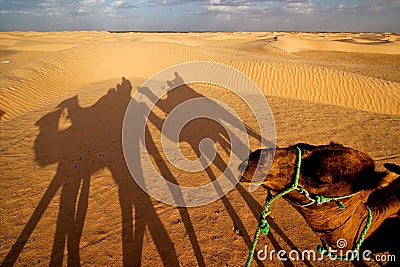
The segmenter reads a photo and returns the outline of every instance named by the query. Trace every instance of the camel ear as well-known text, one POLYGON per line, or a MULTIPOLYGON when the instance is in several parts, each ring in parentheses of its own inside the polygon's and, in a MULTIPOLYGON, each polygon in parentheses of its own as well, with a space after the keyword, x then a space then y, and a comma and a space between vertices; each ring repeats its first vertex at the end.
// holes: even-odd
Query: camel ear
POLYGON ((400 166, 393 164, 389 163, 385 163, 384 166, 389 171, 377 172, 373 170, 363 171, 353 183, 352 181, 353 188, 358 191, 359 190, 371 190, 380 189, 386 187, 392 183, 395 179, 399 177, 400 171, 400 166))
POLYGON ((396 174, 400 175, 400 166, 399 166, 395 164, 389 163, 385 163, 384 166, 386 169, 396 174))
POLYGON ((392 183, 395 179, 399 177, 398 175, 400 175, 400 166, 393 164, 389 163, 385 163, 384 166, 388 171, 384 172, 386 175, 383 177, 382 178, 378 185, 380 188, 385 187, 392 183))
POLYGON ((399 176, 392 172, 382 171, 384 172, 375 172, 367 178, 368 177, 360 177, 360 179, 358 179, 353 183, 353 187, 356 191, 363 190, 370 190, 379 189, 385 187, 389 185, 399 176))
POLYGON ((378 185, 379 188, 382 188, 387 186, 392 183, 395 179, 399 177, 398 174, 397 174, 393 172, 383 172, 386 174, 380 181, 378 185))

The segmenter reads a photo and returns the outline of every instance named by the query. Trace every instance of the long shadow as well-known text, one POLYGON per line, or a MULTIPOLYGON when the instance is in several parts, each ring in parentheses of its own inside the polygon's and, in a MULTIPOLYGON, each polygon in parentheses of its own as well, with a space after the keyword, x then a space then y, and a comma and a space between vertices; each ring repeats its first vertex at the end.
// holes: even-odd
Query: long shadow
POLYGON ((159 218, 148 194, 142 191, 140 187, 134 182, 127 168, 123 157, 121 136, 123 119, 127 105, 131 99, 130 95, 132 88, 130 81, 123 78, 121 84, 117 85, 115 89, 111 89, 92 106, 85 108, 81 107, 77 97, 73 97, 60 103, 56 110, 43 116, 36 124, 39 128, 40 132, 34 143, 35 157, 36 162, 42 166, 57 163, 57 172, 29 220, 4 260, 0 266, 11 266, 15 263, 29 238, 58 190, 61 189, 59 211, 50 262, 50 266, 61 266, 63 263, 65 246, 67 249, 67 266, 80 266, 79 246, 88 206, 88 199, 91 175, 104 168, 109 169, 115 182, 118 186, 122 221, 123 262, 124 266, 141 266, 144 231, 148 227, 164 265, 169 266, 175 266, 179 265, 174 245, 159 218), (65 129, 59 129, 59 120, 67 113, 70 126, 65 129), (135 219, 132 212, 133 206, 135 211, 135 219))
MULTIPOLYGON (((60 203, 55 236, 54 237, 50 262, 51 267, 63 265, 65 248, 67 248, 67 265, 72 266, 80 266, 79 246, 88 206, 91 174, 108 167, 118 188, 122 222, 122 232, 123 266, 141 266, 144 234, 146 227, 149 229, 164 266, 179 266, 176 250, 173 243, 156 212, 151 199, 133 180, 126 166, 122 150, 122 124, 126 108, 131 99, 130 95, 132 88, 130 81, 123 78, 121 84, 110 90, 93 105, 89 107, 81 107, 77 96, 70 98, 60 103, 54 111, 45 115, 36 123, 40 131, 34 143, 35 161, 41 166, 57 163, 57 171, 33 213, 1 265, 2 266, 12 266, 17 260, 27 241, 59 189, 61 189, 60 203), (59 124, 61 118, 67 119, 69 126, 60 129, 59 124)), ((228 133, 219 125, 207 123, 207 131, 183 132, 181 138, 189 144, 198 157, 200 157, 199 142, 206 137, 214 140, 228 153, 235 153, 230 150, 228 133)), ((182 85, 178 89, 169 91, 167 97, 158 101, 156 105, 166 114, 170 113, 175 107, 189 99, 200 97, 205 97, 186 85, 182 85)), ((177 185, 177 180, 163 160, 147 126, 145 140, 135 140, 145 144, 150 155, 156 163, 163 177, 177 185)), ((178 208, 199 266, 206 266, 187 208, 178 208)), ((239 216, 226 196, 221 199, 234 225, 239 229, 246 245, 250 248, 253 233, 249 234, 239 216)), ((238 183, 236 188, 252 211, 257 219, 262 206, 238 183)), ((147 119, 161 132, 164 121, 152 112, 147 119)), ((279 227, 270 219, 271 227, 295 250, 294 245, 279 227)), ((228 166, 218 154, 213 162, 222 173, 228 166)), ((217 177, 204 161, 203 165, 209 178, 214 181, 217 177)), ((148 88, 139 88, 140 92, 150 99, 156 98, 148 88)), ((261 141, 260 136, 248 127, 249 135, 261 141)), ((271 234, 270 238, 275 248, 281 249, 278 243, 271 234)), ((177 74, 175 80, 168 82, 172 84, 180 82, 181 77, 177 74)), ((142 172, 140 159, 138 159, 136 172, 142 172)), ((215 190, 220 191, 219 183, 215 183, 215 190)), ((292 262, 283 262, 287 266, 293 266, 292 262)), ((260 266, 264 265, 259 261, 255 261, 260 266)), ((135 105, 145 105, 137 101, 135 105)), ((201 123, 194 128, 202 127, 201 123)))
MULTIPOLYGON (((199 148, 200 141, 206 138, 210 138, 220 145, 227 153, 235 153, 235 151, 231 151, 229 142, 230 138, 226 130, 220 125, 216 123, 210 123, 210 120, 195 120, 192 124, 188 131, 182 131, 180 134, 180 141, 188 143, 198 158, 202 157, 199 148)), ((139 88, 138 92, 140 92, 152 101, 161 110, 167 115, 176 107, 180 104, 190 99, 204 97, 204 95, 197 92, 183 81, 179 74, 175 72, 175 79, 167 82, 171 89, 176 85, 181 85, 176 88, 167 92, 165 97, 159 100, 149 88, 139 88)), ((242 233, 242 238, 249 249, 251 246, 253 233, 249 234, 242 221, 227 197, 225 195, 220 199, 228 212, 234 226, 242 233)), ((241 185, 237 183, 236 188, 252 211, 255 217, 258 218, 261 211, 262 207, 241 185)), ((296 247, 273 220, 269 218, 271 226, 293 250, 297 248, 296 247)), ((223 173, 228 166, 221 156, 217 154, 213 163, 223 173)), ((164 121, 155 116, 150 115, 148 120, 154 124, 160 133, 162 130, 164 121)), ((217 113, 225 120, 231 122, 236 120, 227 110, 219 110, 217 113)), ((203 162, 204 169, 211 180, 215 181, 217 177, 207 163, 203 162)), ((164 178, 173 177, 167 165, 159 166, 161 174, 164 178)), ((250 128, 246 126, 246 130, 250 136, 258 140, 262 140, 260 135, 250 128)), ((276 249, 280 250, 281 248, 274 236, 270 233, 269 238, 276 249)), ((156 148, 151 149, 147 146, 148 151, 155 151, 157 155, 155 155, 156 161, 164 164, 159 155, 156 148)), ((222 192, 218 183, 215 183, 215 191, 222 192)), ((293 263, 289 261, 283 262, 285 266, 293 266, 293 263)), ((240 139, 238 143, 243 147, 238 149, 246 149, 240 139)), ((264 264, 256 259, 256 263, 260 266, 264 264)), ((176 183, 175 179, 169 180, 176 183)), ((233 134, 232 138, 238 138, 233 134)), ((309 266, 310 262, 304 262, 309 266)), ((163 134, 167 133, 164 130, 163 134)), ((231 182, 236 183, 236 181, 231 182)))

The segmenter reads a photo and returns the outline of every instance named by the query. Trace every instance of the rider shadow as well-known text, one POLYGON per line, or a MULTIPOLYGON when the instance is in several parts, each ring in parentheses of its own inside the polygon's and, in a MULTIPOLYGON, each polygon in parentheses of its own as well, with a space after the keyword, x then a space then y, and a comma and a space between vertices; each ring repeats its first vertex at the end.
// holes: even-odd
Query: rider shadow
POLYGON ((117 85, 115 89, 111 89, 93 105, 89 107, 81 107, 78 100, 77 96, 67 99, 58 105, 56 110, 43 116, 36 124, 41 130, 34 143, 35 161, 41 166, 57 163, 57 170, 54 177, 29 220, 1 265, 12 266, 16 261, 43 214, 59 189, 61 189, 59 211, 50 262, 50 266, 59 266, 63 265, 65 246, 67 249, 67 266, 80 266, 79 246, 88 206, 91 175, 104 168, 109 169, 115 182, 118 186, 119 202, 121 208, 123 261, 124 266, 141 266, 141 262, 145 229, 149 229, 157 249, 165 266, 179 266, 178 260, 174 245, 155 210, 150 196, 141 189, 133 180, 126 166, 122 150, 122 125, 126 108, 130 100, 132 87, 129 80, 122 78, 122 83, 117 85), (61 118, 67 121, 66 126, 60 125, 61 118), (133 218, 133 207, 135 212, 133 218))

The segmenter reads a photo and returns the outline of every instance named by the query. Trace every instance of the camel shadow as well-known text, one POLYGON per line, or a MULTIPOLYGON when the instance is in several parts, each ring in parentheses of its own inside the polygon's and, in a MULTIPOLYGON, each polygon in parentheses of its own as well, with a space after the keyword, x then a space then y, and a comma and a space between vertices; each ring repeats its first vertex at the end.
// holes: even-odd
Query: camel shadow
MULTIPOLYGON (((59 190, 61 191, 56 230, 53 241, 50 266, 59 266, 63 264, 65 255, 69 266, 80 266, 80 245, 88 207, 91 178, 93 174, 102 169, 107 168, 117 186, 122 223, 122 253, 124 266, 141 266, 145 229, 148 228, 164 266, 179 266, 178 256, 173 243, 153 205, 152 198, 137 185, 130 174, 125 162, 122 146, 122 129, 125 112, 130 101, 135 101, 131 96, 132 86, 129 80, 122 78, 122 82, 110 90, 90 107, 81 107, 77 96, 62 101, 55 110, 45 115, 35 123, 40 131, 34 143, 35 162, 42 167, 52 164, 57 164, 56 173, 24 228, 1 264, 1 266, 10 266, 14 265, 39 221, 59 190), (68 126, 60 127, 60 117, 68 122, 68 126)), ((193 129, 183 133, 181 138, 188 144, 200 159, 199 143, 205 136, 220 144, 227 153, 235 153, 230 150, 227 132, 218 124, 207 124, 207 132, 195 130, 206 126, 202 124, 207 122, 199 120, 193 129)), ((167 97, 155 102, 157 107, 167 115, 177 106, 187 100, 204 96, 187 85, 183 85, 168 92, 167 97)), ((145 140, 135 140, 145 143, 149 154, 155 161, 160 172, 165 179, 177 184, 177 180, 160 153, 150 131, 146 125, 145 140)), ((179 212, 199 266, 206 266, 191 219, 188 208, 178 207, 179 212)), ((246 245, 250 248, 252 239, 235 208, 225 195, 221 200, 228 213, 233 225, 239 230, 246 245)), ((262 207, 241 184, 234 186, 257 219, 262 207)), ((156 127, 157 131, 161 132, 165 121, 152 112, 147 120, 156 127)), ((297 248, 278 226, 270 219, 271 226, 292 249, 297 248)), ((228 167, 222 156, 217 155, 213 163, 222 172, 228 167)), ((204 163, 205 171, 212 182, 217 179, 216 174, 204 163)), ((148 88, 139 88, 138 91, 150 99, 156 98, 148 88)), ((168 81, 169 85, 178 84, 184 80, 176 73, 175 80, 168 81)), ((279 251, 280 245, 270 233, 269 237, 275 248, 279 251)), ((249 135, 261 141, 260 136, 251 129, 247 129, 249 135)), ((143 172, 140 162, 137 162, 137 172, 143 172)), ((292 262, 286 261, 284 266, 293 266, 292 262)), ((255 261, 260 267, 264 264, 259 261, 255 261)), ((135 102, 134 105, 145 105, 140 102, 135 102)), ((215 190, 219 190, 217 182, 215 190)), ((231 114, 225 114, 228 118, 231 114)))
POLYGON ((57 171, 54 177, 22 232, 2 263, 2 266, 10 266, 14 264, 43 214, 59 189, 61 193, 56 231, 54 237, 50 262, 50 266, 62 266, 65 246, 68 250, 67 262, 69 266, 80 266, 80 255, 79 246, 88 206, 91 175, 100 170, 105 168, 109 169, 115 182, 118 186, 118 192, 122 221, 123 262, 124 266, 140 266, 145 228, 148 227, 164 265, 173 266, 179 266, 174 246, 153 206, 151 199, 133 180, 126 166, 122 151, 122 143, 121 136, 123 120, 126 108, 130 101, 132 87, 129 80, 122 78, 122 82, 110 90, 93 105, 89 107, 80 107, 77 95, 60 103, 56 110, 43 116, 36 124, 41 130, 34 143, 35 161, 41 166, 57 163, 57 171), (65 129, 59 130, 59 120, 66 114, 70 125, 65 129), (134 217, 132 211, 133 206, 135 211, 134 217))

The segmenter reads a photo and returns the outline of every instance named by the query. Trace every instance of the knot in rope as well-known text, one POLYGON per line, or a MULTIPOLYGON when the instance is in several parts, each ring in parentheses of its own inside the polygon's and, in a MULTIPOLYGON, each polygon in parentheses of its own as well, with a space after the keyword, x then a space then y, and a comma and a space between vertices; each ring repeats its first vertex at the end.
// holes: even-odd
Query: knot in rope
POLYGON ((268 234, 269 230, 269 223, 268 223, 266 218, 262 218, 264 219, 260 219, 260 224, 259 226, 264 235, 268 234))
POLYGON ((331 200, 320 195, 316 195, 315 197, 315 201, 317 205, 319 205, 330 201, 331 200))
POLYGON ((305 204, 297 204, 298 206, 302 206, 304 207, 312 205, 315 203, 318 205, 332 201, 334 201, 342 211, 345 209, 345 205, 340 201, 338 200, 351 197, 359 193, 359 192, 354 193, 352 194, 339 197, 325 197, 321 195, 312 195, 306 190, 299 185, 294 189, 300 193, 304 195, 310 202, 305 204))
POLYGON ((326 253, 327 249, 325 245, 319 244, 318 246, 317 244, 316 250, 317 252, 324 255, 326 253))
POLYGON ((270 213, 271 212, 270 207, 266 207, 261 213, 260 215, 259 222, 259 227, 263 233, 264 235, 268 234, 269 230, 269 224, 267 220, 267 217, 270 213))
POLYGON ((338 198, 332 197, 334 198, 329 197, 325 197, 320 195, 316 195, 315 198, 315 203, 318 205, 332 201, 336 201, 335 202, 341 210, 344 210, 345 208, 344 204, 341 202, 336 199, 338 198))

